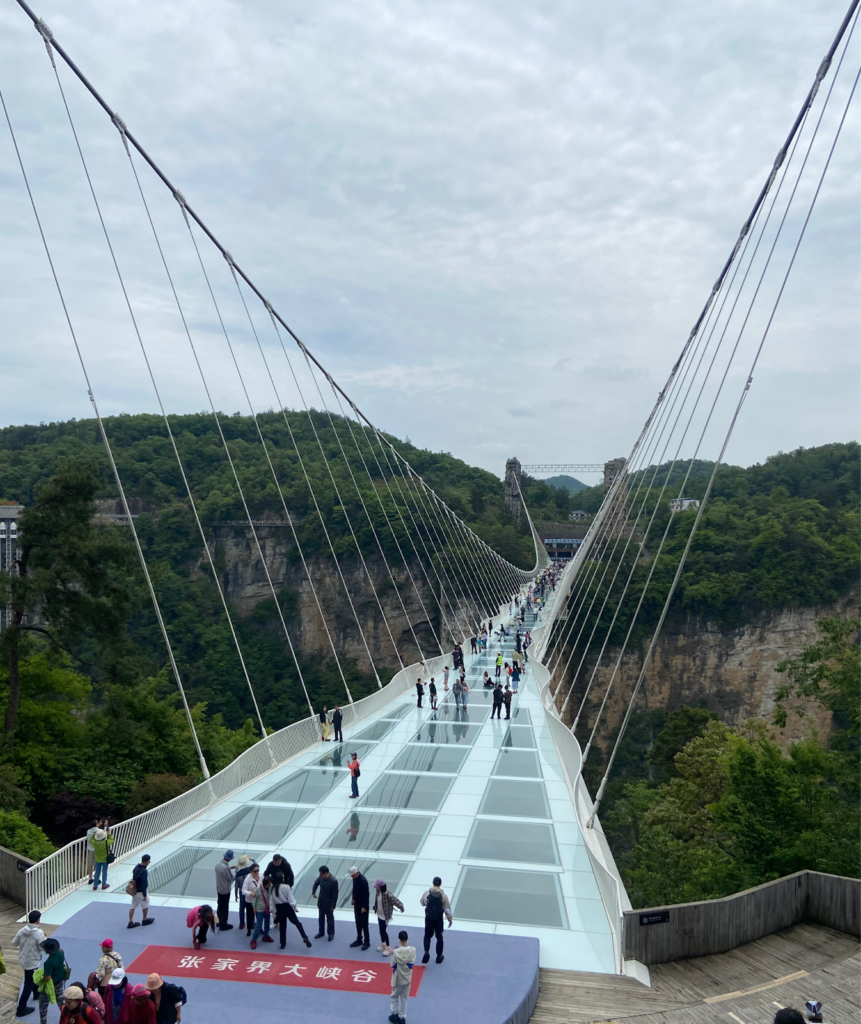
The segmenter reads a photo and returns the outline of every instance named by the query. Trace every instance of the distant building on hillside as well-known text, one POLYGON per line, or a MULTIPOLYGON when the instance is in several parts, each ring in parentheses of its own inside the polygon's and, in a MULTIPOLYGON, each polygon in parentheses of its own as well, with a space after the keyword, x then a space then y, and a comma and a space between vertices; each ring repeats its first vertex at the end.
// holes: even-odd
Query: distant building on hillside
POLYGON ((669 507, 671 512, 685 511, 691 509, 699 509, 700 503, 699 499, 687 498, 675 498, 669 500, 669 507))
POLYGON ((580 510, 574 510, 569 513, 569 520, 582 520, 587 518, 589 514, 587 512, 580 510))
MULTIPOLYGON (((21 504, 0 504, 0 571, 16 573, 17 569, 15 564, 20 555, 20 548, 18 536, 17 519, 24 508, 21 504)), ((6 628, 11 620, 11 608, 3 606, 0 610, 0 630, 6 628)))

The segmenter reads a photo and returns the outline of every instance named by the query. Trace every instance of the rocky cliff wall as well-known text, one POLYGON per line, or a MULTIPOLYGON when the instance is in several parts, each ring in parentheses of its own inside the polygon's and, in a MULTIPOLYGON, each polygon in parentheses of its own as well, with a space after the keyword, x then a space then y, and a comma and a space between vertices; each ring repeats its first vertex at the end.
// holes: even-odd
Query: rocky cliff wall
MULTIPOLYGON (((723 721, 732 727, 751 717, 771 721, 775 689, 787 680, 775 670, 782 659, 794 657, 818 638, 817 620, 830 615, 858 615, 858 593, 831 607, 785 609, 756 615, 749 623, 737 629, 722 630, 713 622, 692 617, 682 624, 665 625, 650 661, 636 711, 671 710, 682 704, 702 706, 719 714, 723 721)), ((642 666, 641 652, 626 655, 615 679, 597 741, 603 747, 621 721, 642 666)), ((582 717, 576 734, 585 743, 620 652, 608 650, 596 676, 586 713, 582 717)), ((774 730, 781 743, 789 743, 805 735, 811 721, 824 737, 830 731, 830 714, 823 713, 810 720, 790 715, 785 730, 774 730)), ((574 721, 583 688, 578 684, 564 715, 569 724, 574 721)), ((567 683, 557 693, 557 706, 561 707, 567 683)))

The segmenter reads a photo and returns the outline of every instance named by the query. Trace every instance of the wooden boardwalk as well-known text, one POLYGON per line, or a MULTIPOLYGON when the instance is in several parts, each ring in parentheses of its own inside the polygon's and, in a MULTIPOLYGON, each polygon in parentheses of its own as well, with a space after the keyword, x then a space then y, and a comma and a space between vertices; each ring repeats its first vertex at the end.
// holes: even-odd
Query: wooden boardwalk
MULTIPOLYGON (((24 908, 0 895, 0 946, 8 972, 0 977, 0 1022, 15 1020, 15 1011, 23 975, 17 964, 17 951, 12 945, 12 939, 22 925, 21 920, 24 916, 24 908)), ((55 930, 55 926, 45 925, 41 927, 47 937, 55 930)), ((38 1013, 29 1015, 27 1020, 31 1020, 35 1016, 38 1022, 38 1013)))
POLYGON ((682 1020, 698 1024, 769 1024, 778 1006, 793 1005, 801 1009, 806 999, 815 998, 823 1003, 825 1020, 831 1024, 857 1024, 861 1018, 861 958, 857 939, 821 926, 805 923, 765 937, 724 954, 652 966, 650 989, 629 978, 573 972, 541 970, 538 1002, 532 1024, 583 1024, 637 1017, 637 1024, 681 1024, 682 1020))

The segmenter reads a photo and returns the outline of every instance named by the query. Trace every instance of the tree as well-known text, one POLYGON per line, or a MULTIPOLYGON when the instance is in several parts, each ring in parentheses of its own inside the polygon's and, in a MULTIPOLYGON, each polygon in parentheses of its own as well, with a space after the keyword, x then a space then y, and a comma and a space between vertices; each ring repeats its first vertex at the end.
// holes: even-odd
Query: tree
POLYGON ((0 574, 0 597, 11 610, 11 622, 0 636, 0 651, 8 669, 8 693, 5 718, 5 745, 7 753, 13 751, 21 694, 20 661, 32 636, 44 637, 51 649, 69 652, 78 662, 85 663, 77 648, 87 639, 95 640, 101 651, 108 651, 123 639, 132 604, 132 581, 135 571, 134 551, 124 534, 112 527, 100 528, 93 523, 92 503, 100 483, 92 466, 69 464, 60 469, 49 481, 38 489, 35 503, 24 510, 19 519, 21 553, 11 571, 0 574))

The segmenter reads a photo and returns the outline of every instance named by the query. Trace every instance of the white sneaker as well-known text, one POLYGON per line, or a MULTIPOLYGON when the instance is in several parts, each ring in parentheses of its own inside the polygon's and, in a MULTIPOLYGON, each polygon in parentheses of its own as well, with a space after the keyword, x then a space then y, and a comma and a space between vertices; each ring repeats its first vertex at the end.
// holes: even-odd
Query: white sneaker
POLYGON ((377 947, 377 952, 381 952, 386 948, 384 943, 380 943, 377 947))
POLYGON ((392 951, 391 947, 386 946, 382 951, 382 955, 387 957, 391 955, 392 951))

